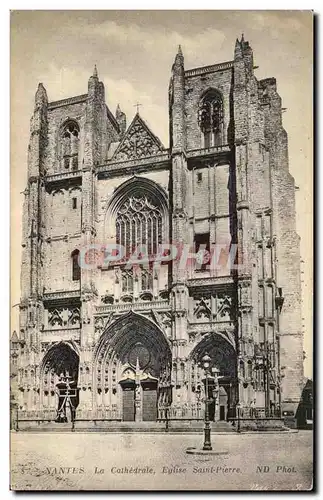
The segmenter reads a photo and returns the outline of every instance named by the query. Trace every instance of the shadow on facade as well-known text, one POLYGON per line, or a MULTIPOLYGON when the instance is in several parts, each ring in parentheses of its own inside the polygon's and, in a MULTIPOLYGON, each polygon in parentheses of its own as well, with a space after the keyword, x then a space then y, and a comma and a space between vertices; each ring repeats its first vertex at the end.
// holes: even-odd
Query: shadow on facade
POLYGON ((296 412, 297 427, 301 429, 312 429, 313 423, 313 380, 308 379, 302 391, 301 399, 296 412))

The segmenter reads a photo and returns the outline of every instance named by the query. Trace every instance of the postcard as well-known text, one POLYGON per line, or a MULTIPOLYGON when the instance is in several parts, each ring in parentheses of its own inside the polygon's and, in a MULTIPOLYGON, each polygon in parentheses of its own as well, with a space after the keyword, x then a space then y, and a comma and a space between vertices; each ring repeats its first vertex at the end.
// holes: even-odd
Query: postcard
POLYGON ((48 490, 198 491, 309 490, 313 488, 312 264, 313 198, 313 11, 30 11, 16 10, 11 12, 11 283, 10 382, 11 490, 48 490))

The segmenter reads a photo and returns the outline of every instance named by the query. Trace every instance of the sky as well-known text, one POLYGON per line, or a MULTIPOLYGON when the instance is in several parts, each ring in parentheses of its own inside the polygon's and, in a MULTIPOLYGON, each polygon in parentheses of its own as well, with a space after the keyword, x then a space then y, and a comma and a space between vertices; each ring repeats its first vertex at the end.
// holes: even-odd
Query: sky
POLYGON ((34 96, 39 82, 43 83, 51 101, 86 93, 88 80, 96 63, 100 80, 105 83, 106 101, 113 114, 119 102, 130 123, 136 111, 136 103, 141 102, 140 113, 164 145, 168 148, 168 86, 172 65, 179 43, 182 47, 186 69, 232 60, 235 41, 243 32, 254 51, 255 75, 260 79, 274 76, 286 111, 283 115, 283 123, 289 137, 290 170, 299 189, 296 193, 297 229, 301 237, 304 343, 306 376, 312 376, 312 275, 313 207, 312 192, 313 180, 312 121, 313 81, 312 14, 308 11, 211 11, 15 11, 11 13, 11 252, 11 304, 12 308, 11 331, 18 330, 18 306, 20 294, 21 227, 23 192, 26 186, 30 118, 33 112, 34 96))

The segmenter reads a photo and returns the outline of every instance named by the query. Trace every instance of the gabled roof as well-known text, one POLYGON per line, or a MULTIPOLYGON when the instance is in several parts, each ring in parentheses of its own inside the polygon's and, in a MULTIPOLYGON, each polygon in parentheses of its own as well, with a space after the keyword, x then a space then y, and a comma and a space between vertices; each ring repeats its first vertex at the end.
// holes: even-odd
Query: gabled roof
POLYGON ((147 157, 156 155, 166 150, 161 142, 152 132, 146 123, 137 112, 134 118, 121 141, 112 158, 114 160, 127 160, 147 157))

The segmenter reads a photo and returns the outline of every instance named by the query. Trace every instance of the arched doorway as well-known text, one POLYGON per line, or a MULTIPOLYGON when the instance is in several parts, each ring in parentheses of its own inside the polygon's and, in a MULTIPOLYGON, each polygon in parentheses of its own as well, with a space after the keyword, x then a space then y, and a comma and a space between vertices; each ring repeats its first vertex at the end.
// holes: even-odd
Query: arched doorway
POLYGON ((171 381, 170 377, 171 361, 171 352, 169 344, 164 334, 156 324, 139 314, 129 312, 109 326, 106 332, 102 335, 95 353, 94 368, 94 405, 97 414, 106 419, 117 419, 125 421, 157 421, 160 406, 171 404, 171 381))
MULTIPOLYGON (((237 397, 236 359, 237 359, 235 350, 229 341, 224 338, 219 334, 213 333, 209 333, 197 344, 191 353, 190 357, 191 361, 191 379, 196 386, 196 381, 199 380, 199 399, 202 399, 201 394, 205 395, 204 373, 202 366, 203 365, 202 358, 207 353, 211 359, 210 363, 211 381, 208 385, 209 412, 210 420, 216 421, 219 420, 227 420, 233 413, 237 397)), ((194 389, 196 393, 196 387, 194 389)))
POLYGON ((67 406, 70 406, 70 400, 72 406, 76 409, 79 403, 77 386, 78 380, 79 356, 72 346, 67 343, 61 342, 51 347, 44 357, 41 369, 41 404, 43 409, 50 413, 55 420, 58 416, 60 408, 63 408, 61 421, 71 418, 71 413, 66 414, 66 380, 70 388, 68 392, 72 397, 68 399, 67 406))

